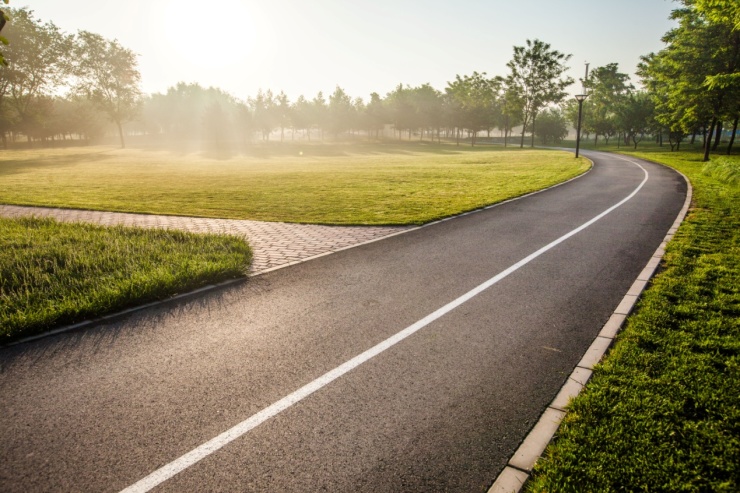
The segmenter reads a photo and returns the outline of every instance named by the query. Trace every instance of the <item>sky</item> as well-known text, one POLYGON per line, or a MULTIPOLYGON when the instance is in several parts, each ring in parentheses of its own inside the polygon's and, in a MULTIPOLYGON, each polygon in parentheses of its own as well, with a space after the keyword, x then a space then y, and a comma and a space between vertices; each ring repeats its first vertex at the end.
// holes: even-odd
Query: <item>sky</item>
MULTIPOLYGON (((456 76, 485 71, 489 76, 506 75, 514 46, 524 45, 527 39, 540 39, 562 53, 571 54, 569 76, 582 79, 587 61, 592 68, 614 62, 637 83, 634 73, 640 56, 664 48, 660 37, 675 24, 667 18, 678 4, 669 0, 361 0, 118 0, 11 0, 10 7, 29 7, 40 21, 51 21, 67 33, 88 30, 116 40, 137 54, 144 93, 164 92, 179 82, 196 82, 205 87, 216 86, 243 100, 260 90, 284 91, 292 101, 301 94, 311 99, 321 90, 326 96, 339 86, 351 96, 367 100, 372 91, 384 96, 400 83, 416 86, 427 82, 441 91, 456 76)), ((581 91, 578 82, 569 88, 572 95, 581 91)))

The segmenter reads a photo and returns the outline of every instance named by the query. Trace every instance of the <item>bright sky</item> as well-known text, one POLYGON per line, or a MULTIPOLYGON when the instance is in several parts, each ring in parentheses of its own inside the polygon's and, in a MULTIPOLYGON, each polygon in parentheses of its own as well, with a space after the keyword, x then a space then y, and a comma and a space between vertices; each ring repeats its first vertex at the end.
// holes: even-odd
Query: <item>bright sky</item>
MULTIPOLYGON (((561 52, 572 54, 570 75, 576 79, 583 76, 586 61, 593 67, 617 61, 622 71, 633 75, 640 56, 663 48, 660 37, 674 25, 667 15, 679 5, 669 0, 292 0, 94 0, 11 0, 11 7, 29 6, 42 21, 51 21, 68 33, 86 29, 118 41, 138 54, 144 92, 161 92, 180 81, 219 87, 242 99, 255 95, 259 88, 285 91, 292 101, 301 93, 310 99, 320 90, 330 94, 337 84, 353 97, 367 98, 372 91, 384 96, 399 83, 417 85, 428 82, 441 91, 456 76, 485 71, 489 76, 506 74, 513 46, 537 37, 561 52)), ((580 92, 578 83, 570 88, 573 94, 580 92)))

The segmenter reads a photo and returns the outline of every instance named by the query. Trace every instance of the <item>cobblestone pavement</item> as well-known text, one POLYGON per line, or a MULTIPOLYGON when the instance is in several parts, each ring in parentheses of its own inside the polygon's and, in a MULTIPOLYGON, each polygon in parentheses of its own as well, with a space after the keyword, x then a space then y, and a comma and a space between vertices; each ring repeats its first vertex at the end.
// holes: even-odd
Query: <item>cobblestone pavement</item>
POLYGON ((42 217, 51 217, 63 222, 84 222, 102 225, 121 225, 154 228, 176 229, 199 233, 226 233, 244 237, 248 240, 255 256, 249 273, 256 274, 274 268, 292 264, 312 257, 380 238, 411 228, 412 227, 381 227, 308 225, 257 221, 140 214, 52 208, 0 205, 0 216, 9 217, 31 216, 42 217))

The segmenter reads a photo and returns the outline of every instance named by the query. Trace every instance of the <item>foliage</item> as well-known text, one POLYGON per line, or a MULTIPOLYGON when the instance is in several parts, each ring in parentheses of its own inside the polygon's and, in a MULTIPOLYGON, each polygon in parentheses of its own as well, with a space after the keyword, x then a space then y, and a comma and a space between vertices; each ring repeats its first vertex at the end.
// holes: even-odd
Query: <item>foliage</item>
MULTIPOLYGON (((11 19, 7 12, 0 10, 0 20, 3 26, 11 19)), ((0 43, 7 46, 10 42, 4 36, 0 36, 0 43)), ((6 62, 4 58, 4 54, 0 51, 0 66, 5 66, 6 62)), ((9 0, 1 0, 5 5, 9 4, 9 0)), ((2 26, 0 26, 0 29, 2 29, 2 26)))
POLYGON ((160 299, 218 281, 245 275, 251 259, 251 252, 247 244, 237 237, 192 234, 177 231, 136 229, 123 227, 107 228, 85 224, 63 224, 50 219, 23 218, 19 219, 0 219, 0 342, 4 343, 50 329, 58 325, 72 323, 152 300, 160 299))
POLYGON ((32 11, 23 9, 7 9, 14 20, 4 30, 10 43, 3 54, 7 65, 0 70, 0 110, 4 126, 17 128, 28 135, 37 131, 39 121, 46 117, 44 102, 38 100, 62 85, 69 72, 69 67, 66 56, 71 45, 71 37, 62 33, 58 27, 50 22, 43 24, 34 18, 32 11))
POLYGON ((77 80, 76 91, 84 95, 106 114, 116 125, 119 131, 121 147, 125 147, 122 124, 132 119, 138 112, 141 95, 139 87, 140 75, 136 67, 136 55, 130 50, 123 47, 116 41, 107 40, 100 35, 85 31, 79 31, 76 41, 74 74, 77 80))
POLYGON ((667 249, 662 273, 656 277, 606 359, 599 365, 584 392, 572 402, 556 438, 536 467, 528 491, 599 492, 642 491, 728 492, 740 490, 740 353, 740 188, 726 184, 702 173, 701 155, 694 153, 667 153, 649 152, 636 155, 673 166, 688 176, 694 187, 694 202, 692 210, 667 249))
POLYGON ((499 95, 501 88, 501 83, 499 79, 488 79, 485 73, 474 72, 471 76, 456 76, 455 81, 448 83, 446 94, 451 104, 449 106, 452 110, 452 117, 456 127, 468 130, 472 137, 470 145, 475 145, 475 138, 478 132, 494 126, 497 111, 499 111, 499 95))
POLYGON ((713 22, 720 23, 728 23, 733 25, 735 30, 740 30, 740 4, 733 0, 693 0, 693 3, 699 12, 700 12, 713 22))
POLYGON ((513 58, 507 65, 510 71, 506 79, 507 88, 514 93, 521 104, 522 133, 520 147, 524 146, 524 136, 526 129, 532 131, 533 139, 536 118, 541 109, 552 103, 556 104, 562 101, 566 95, 565 88, 573 83, 573 79, 569 77, 562 78, 564 73, 568 68, 565 64, 571 57, 551 48, 549 44, 536 39, 532 41, 528 39, 525 46, 515 46, 513 58))
POLYGON ((500 147, 478 147, 462 150, 450 144, 405 143, 401 144, 311 144, 303 142, 281 146, 255 145, 247 155, 220 156, 216 159, 201 155, 99 147, 81 150, 77 148, 6 151, 0 155, 0 203, 8 203, 90 209, 324 224, 418 224, 456 214, 549 186, 577 175, 587 168, 586 160, 574 160, 571 153, 539 150, 528 151, 506 150, 500 147))
POLYGON ((536 128, 536 135, 540 138, 543 145, 556 144, 560 143, 568 134, 567 119, 561 110, 554 108, 549 108, 541 113, 538 119, 538 124, 536 128))
POLYGON ((620 132, 625 131, 630 124, 619 118, 620 111, 629 101, 629 97, 634 88, 629 82, 629 76, 618 71, 618 64, 612 63, 599 67, 592 70, 587 80, 583 82, 589 96, 584 103, 584 115, 583 124, 586 131, 595 135, 595 144, 601 134, 608 144, 609 138, 620 132))
POLYGON ((693 0, 683 0, 684 8, 674 10, 672 17, 679 22, 679 26, 669 31, 662 39, 668 46, 659 52, 644 56, 638 72, 650 92, 656 107, 656 120, 671 132, 692 133, 703 127, 707 135, 704 160, 708 160, 711 138, 716 126, 726 119, 735 119, 740 112, 740 32, 724 14, 719 14, 715 7, 723 3, 711 1, 699 2, 702 7, 698 8, 693 0))
POLYGON ((619 109, 618 121, 620 127, 624 133, 625 139, 625 143, 631 141, 636 149, 638 144, 650 128, 654 111, 654 106, 652 100, 646 92, 637 92, 627 97, 619 109))

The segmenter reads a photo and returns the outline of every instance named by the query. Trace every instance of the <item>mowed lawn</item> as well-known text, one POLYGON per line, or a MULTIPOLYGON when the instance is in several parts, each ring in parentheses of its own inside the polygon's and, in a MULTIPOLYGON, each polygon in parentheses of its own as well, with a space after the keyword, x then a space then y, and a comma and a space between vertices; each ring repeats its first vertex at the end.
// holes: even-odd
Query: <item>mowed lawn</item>
POLYGON ((275 145, 256 147, 248 154, 218 159, 195 153, 101 147, 2 151, 0 155, 0 203, 145 213, 342 225, 419 224, 473 209, 550 186, 581 174, 590 167, 586 159, 574 159, 572 152, 491 147, 457 147, 453 145, 411 144, 333 144, 275 145))

